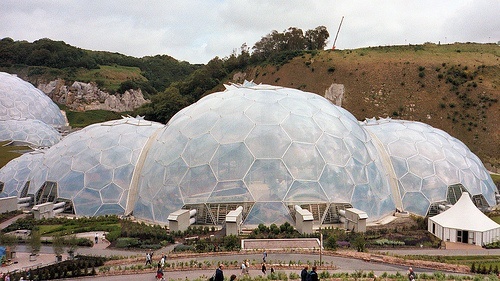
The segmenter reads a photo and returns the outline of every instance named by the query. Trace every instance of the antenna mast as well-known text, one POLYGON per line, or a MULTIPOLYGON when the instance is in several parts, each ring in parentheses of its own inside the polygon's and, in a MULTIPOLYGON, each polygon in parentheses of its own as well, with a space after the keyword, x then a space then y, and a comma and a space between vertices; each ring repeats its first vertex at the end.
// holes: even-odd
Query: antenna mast
POLYGON ((338 37, 338 35, 340 31, 341 26, 343 22, 344 16, 342 16, 341 23, 340 21, 339 27, 338 29, 333 43, 332 50, 335 50, 336 46, 336 42, 338 37))

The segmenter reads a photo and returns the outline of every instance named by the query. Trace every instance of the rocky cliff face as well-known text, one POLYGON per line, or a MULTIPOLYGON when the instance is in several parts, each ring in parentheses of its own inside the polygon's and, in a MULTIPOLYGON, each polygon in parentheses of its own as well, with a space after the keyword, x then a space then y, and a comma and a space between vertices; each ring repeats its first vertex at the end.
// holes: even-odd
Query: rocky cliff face
POLYGON ((69 108, 76 111, 99 110, 105 110, 118 112, 131 111, 150 101, 145 99, 141 90, 128 90, 123 94, 110 94, 99 89, 95 83, 91 82, 92 83, 75 82, 70 86, 65 85, 65 80, 58 79, 45 84, 39 84, 38 88, 50 97, 54 102, 65 105, 69 108))

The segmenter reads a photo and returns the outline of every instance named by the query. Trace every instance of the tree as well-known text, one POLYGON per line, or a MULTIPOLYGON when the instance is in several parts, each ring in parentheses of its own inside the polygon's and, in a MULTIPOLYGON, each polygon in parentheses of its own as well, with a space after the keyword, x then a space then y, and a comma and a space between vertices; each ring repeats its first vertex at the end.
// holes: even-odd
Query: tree
POLYGON ((59 234, 54 236, 53 235, 52 244, 53 250, 56 256, 56 257, 60 257, 64 252, 65 244, 65 240, 63 236, 59 234))
POLYGON ((307 42, 307 49, 310 50, 323 50, 326 45, 328 37, 329 39, 329 34, 325 26, 319 26, 314 29, 310 30, 307 30, 305 34, 305 38, 307 42))
POLYGON ((38 229, 33 229, 30 234, 30 236, 28 240, 28 244, 30 251, 32 255, 36 255, 40 250, 41 246, 41 235, 38 229))

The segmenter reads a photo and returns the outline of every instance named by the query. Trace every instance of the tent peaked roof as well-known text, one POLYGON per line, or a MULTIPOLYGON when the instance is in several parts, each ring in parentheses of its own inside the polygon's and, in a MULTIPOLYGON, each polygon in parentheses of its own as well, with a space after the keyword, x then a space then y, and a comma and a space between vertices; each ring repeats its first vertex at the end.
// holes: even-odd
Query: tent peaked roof
POLYGON ((463 192, 459 200, 449 209, 435 216, 430 218, 433 221, 444 227, 458 229, 473 231, 485 231, 498 228, 500 227, 500 225, 488 217, 477 208, 472 201, 467 192, 463 192))

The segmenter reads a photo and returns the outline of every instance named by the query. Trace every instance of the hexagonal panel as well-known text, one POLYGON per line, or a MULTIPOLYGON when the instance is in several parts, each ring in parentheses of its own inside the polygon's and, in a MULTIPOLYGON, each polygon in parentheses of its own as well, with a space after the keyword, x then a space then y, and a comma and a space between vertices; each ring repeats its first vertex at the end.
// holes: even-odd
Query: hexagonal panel
POLYGON ((245 141, 253 156, 257 158, 281 158, 286 150, 291 144, 291 140, 288 136, 279 125, 256 125, 247 137, 245 141))
POLYGON ((76 215, 81 216, 94 216, 97 211, 101 205, 101 200, 99 191, 87 188, 85 188, 77 194, 73 199, 73 203, 76 215))
POLYGON ((448 190, 448 186, 436 176, 432 176, 430 177, 424 178, 422 182, 422 187, 421 191, 431 202, 435 202, 444 201, 447 199, 446 195, 448 190))
POLYGON ((426 141, 422 141, 424 142, 418 142, 415 144, 420 155, 424 156, 429 159, 434 160, 440 160, 444 159, 444 154, 441 147, 433 143, 426 141))
POLYGON ((319 113, 313 116, 313 119, 318 126, 320 127, 322 131, 336 137, 341 138, 348 136, 350 133, 345 127, 338 117, 333 117, 329 115, 322 112, 319 113))
POLYGON ((451 185, 459 183, 460 181, 458 168, 451 164, 449 161, 445 160, 439 160, 434 163, 436 174, 442 181, 448 185, 451 185))
POLYGON ((217 181, 209 165, 204 165, 196 167, 189 169, 180 184, 181 189, 180 189, 185 203, 204 203, 207 199, 215 186, 217 181))
POLYGON ((352 194, 355 185, 354 183, 348 174, 345 168, 332 165, 326 165, 325 169, 319 181, 321 185, 325 191, 330 200, 330 202, 339 203, 351 202, 352 194))
POLYGON ((429 201, 422 193, 418 192, 407 192, 402 199, 404 208, 405 210, 418 215, 422 216, 426 216, 429 208, 430 207, 430 203, 429 201))
POLYGON ((405 158, 405 159, 415 155, 419 153, 417 151, 413 142, 406 141, 404 140, 398 140, 393 142, 392 142, 387 145, 389 152, 391 156, 396 156, 401 158, 405 158))
POLYGON ((100 160, 100 151, 93 150, 89 149, 85 149, 78 154, 73 157, 72 156, 71 169, 75 171, 85 172, 98 165, 100 160))
POLYGON ((222 117, 217 121, 211 131, 211 133, 214 137, 219 143, 224 144, 235 142, 242 142, 254 126, 254 123, 242 113, 240 114, 222 117))
POLYGON ((104 203, 117 203, 120 201, 121 197, 123 194, 124 190, 118 186, 112 183, 110 183, 110 184, 103 188, 100 192, 103 204, 104 203))
POLYGON ((288 118, 281 124, 283 128, 293 141, 312 143, 315 143, 320 136, 322 135, 322 131, 312 118, 307 118, 302 116, 298 116, 294 114, 290 114, 288 118))
POLYGON ((413 192, 420 191, 422 187, 422 178, 419 177, 411 173, 407 173, 407 174, 403 176, 400 180, 406 192, 413 192))
POLYGON ((305 117, 311 117, 319 110, 305 101, 307 100, 303 98, 298 96, 293 96, 295 97, 288 97, 287 99, 283 99, 279 101, 279 104, 283 106, 285 109, 289 110, 290 113, 293 114, 305 117))
POLYGON ((220 145, 215 154, 210 164, 216 176, 219 181, 243 179, 254 160, 254 158, 244 143, 240 143, 228 144, 220 145))
POLYGON ((284 197, 288 189, 292 182, 292 178, 282 161, 277 159, 263 160, 265 159, 258 159, 253 164, 244 180, 247 187, 250 191, 255 201, 281 201, 284 197))
POLYGON ((59 197, 64 198, 70 199, 84 187, 84 173, 75 171, 71 171, 68 173, 58 181, 58 193, 59 197))
POLYGON ((126 147, 121 146, 117 146, 102 151, 101 156, 101 163, 104 165, 111 167, 117 167, 122 166, 128 164, 130 164, 132 160, 132 150, 126 147))
POLYGON ((95 167, 86 172, 84 176, 84 182, 86 187, 91 188, 98 190, 102 189, 104 187, 109 184, 112 180, 113 176, 112 170, 109 169, 109 168, 102 165, 99 165, 95 167))
POLYGON ((324 191, 318 182, 300 181, 294 181, 287 194, 283 201, 288 205, 293 205, 298 204, 298 205, 310 203, 311 204, 325 203, 329 202, 328 198, 324 191))
POLYGON ((410 172, 423 178, 423 177, 427 177, 435 174, 434 170, 434 166, 432 161, 420 155, 416 155, 407 159, 408 166, 410 172))
POLYGON ((217 121, 220 117, 217 113, 210 111, 200 115, 191 117, 190 121, 183 127, 179 129, 181 133, 188 138, 194 138, 210 131, 212 127, 217 121))
POLYGON ((244 225, 251 226, 249 225, 256 226, 261 223, 266 224, 273 224, 280 225, 286 222, 292 224, 293 220, 290 215, 288 209, 284 206, 282 202, 256 202, 253 206, 246 218, 244 225))
POLYGON ((218 147, 219 143, 215 140, 211 134, 205 134, 201 136, 190 140, 189 140, 185 148, 184 152, 182 152, 182 157, 186 162, 190 166, 197 166, 209 163, 218 147))
POLYGON ((290 147, 285 154, 283 158, 285 165, 291 173, 294 178, 301 180, 318 180, 325 165, 325 163, 323 159, 320 155, 315 145, 310 144, 298 143, 293 142, 290 147))
POLYGON ((245 185, 243 181, 232 181, 228 182, 219 182, 214 189, 207 201, 209 203, 230 203, 234 202, 238 203, 243 202, 250 202, 255 201, 253 197, 245 185))
POLYGON ((246 116, 251 119, 254 123, 264 125, 273 125, 282 123, 289 115, 289 111, 282 107, 279 103, 275 102, 270 104, 254 103, 245 111, 246 116))
POLYGON ((318 150, 326 162, 328 164, 332 164, 340 166, 345 166, 349 160, 351 156, 351 154, 347 148, 347 147, 342 139, 332 136, 328 134, 323 134, 320 138, 317 143, 318 150))

